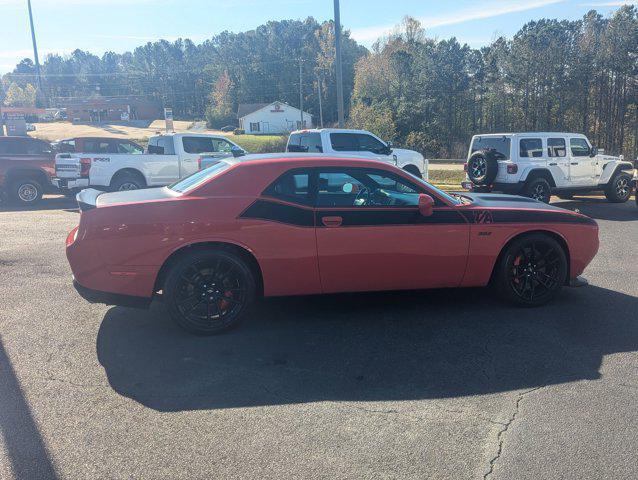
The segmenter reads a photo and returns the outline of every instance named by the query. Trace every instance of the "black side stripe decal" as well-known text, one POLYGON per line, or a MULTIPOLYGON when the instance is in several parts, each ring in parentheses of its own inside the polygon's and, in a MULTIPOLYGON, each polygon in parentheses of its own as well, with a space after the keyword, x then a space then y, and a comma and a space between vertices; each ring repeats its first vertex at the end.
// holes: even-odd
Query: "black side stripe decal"
MULTIPOLYGON (((340 216, 343 220, 342 227, 357 226, 404 225, 435 224, 479 224, 483 225, 494 224, 521 223, 551 223, 596 224, 595 220, 583 216, 566 213, 537 210, 474 209, 457 211, 449 209, 435 209, 433 214, 428 217, 421 216, 416 209, 367 209, 363 208, 359 210, 351 209, 339 210, 335 209, 325 210, 319 209, 317 213, 317 227, 323 228, 322 218, 326 216, 340 216)), ((249 206, 238 218, 257 219, 304 227, 315 227, 313 210, 301 207, 269 200, 259 199, 249 206)))
POLYGON ((246 209, 238 218, 246 218, 266 220, 304 227, 314 227, 314 214, 313 210, 280 203, 262 200, 257 200, 246 209))

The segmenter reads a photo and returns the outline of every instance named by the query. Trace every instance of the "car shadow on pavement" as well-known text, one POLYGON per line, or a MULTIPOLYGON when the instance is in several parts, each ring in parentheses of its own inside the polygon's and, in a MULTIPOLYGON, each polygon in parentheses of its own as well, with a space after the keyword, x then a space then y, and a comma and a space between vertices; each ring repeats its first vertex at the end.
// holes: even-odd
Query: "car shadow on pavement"
POLYGON ((97 339, 97 355, 115 392, 161 412, 300 403, 327 400, 369 401, 445 398, 500 392, 598 378, 603 355, 638 350, 638 298, 594 286, 577 289, 568 289, 552 304, 538 309, 522 309, 506 306, 488 297, 488 290, 480 289, 342 295, 262 300, 248 319, 235 330, 215 337, 197 337, 185 333, 172 324, 160 303, 154 303, 149 311, 112 307, 104 317, 97 339))
POLYGON ((579 212, 595 219, 614 221, 634 221, 638 220, 638 207, 633 197, 625 203, 617 204, 611 203, 603 198, 578 198, 573 200, 552 202, 553 206, 579 212))
POLYGON ((38 211, 53 210, 78 211, 78 206, 75 198, 70 198, 63 196, 47 196, 34 206, 23 206, 14 204, 4 201, 0 203, 0 212, 38 211))

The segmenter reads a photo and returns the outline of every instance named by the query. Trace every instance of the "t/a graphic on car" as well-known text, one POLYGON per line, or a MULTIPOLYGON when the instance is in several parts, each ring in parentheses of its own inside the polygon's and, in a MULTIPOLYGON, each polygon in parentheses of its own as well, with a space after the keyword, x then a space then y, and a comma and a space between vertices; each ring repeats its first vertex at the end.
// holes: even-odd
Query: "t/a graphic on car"
POLYGON ((631 184, 634 169, 634 165, 620 157, 604 155, 589 143, 588 139, 582 134, 548 132, 531 132, 528 133, 475 135, 472 139, 466 164, 467 180, 461 184, 466 189, 479 193, 494 192, 518 194, 549 203, 552 193, 564 199, 570 199, 575 195, 599 191, 604 193, 609 202, 619 203, 626 202, 630 197, 632 189, 631 184))
POLYGON ((165 188, 105 193, 90 188, 77 195, 81 213, 79 225, 69 233, 65 246, 77 290, 87 301, 118 305, 147 306, 155 296, 161 296, 172 318, 183 328, 197 334, 214 334, 237 325, 256 297, 390 290, 493 286, 503 298, 520 305, 537 306, 550 301, 564 285, 574 285, 598 250, 598 225, 585 215, 544 204, 530 198, 484 194, 448 194, 396 166, 374 160, 291 154, 275 155, 223 160, 165 188))

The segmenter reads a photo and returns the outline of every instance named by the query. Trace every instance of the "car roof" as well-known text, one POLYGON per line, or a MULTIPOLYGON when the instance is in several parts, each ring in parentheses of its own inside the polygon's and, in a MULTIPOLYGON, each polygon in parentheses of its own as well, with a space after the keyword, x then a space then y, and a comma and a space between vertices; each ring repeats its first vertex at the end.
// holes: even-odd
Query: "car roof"
POLYGON ((226 159, 229 163, 234 164, 268 163, 275 164, 297 163, 302 162, 308 164, 315 164, 319 166, 338 163, 339 165, 346 164, 350 164, 353 166, 361 166, 365 164, 376 167, 380 165, 385 166, 393 166, 387 162, 358 156, 355 154, 338 154, 340 155, 330 154, 314 153, 308 154, 296 152, 292 153, 251 154, 231 159, 226 159))
POLYGON ((298 130, 291 132, 291 135, 295 134, 312 133, 319 133, 323 132, 332 133, 358 133, 371 134, 371 132, 365 130, 359 129, 330 128, 322 128, 318 129, 306 129, 298 130))
POLYGON ((472 137, 498 137, 505 136, 507 137, 530 136, 542 137, 547 136, 562 136, 579 137, 586 138, 586 136, 582 134, 578 133, 562 132, 521 132, 513 133, 495 133, 477 134, 472 137))

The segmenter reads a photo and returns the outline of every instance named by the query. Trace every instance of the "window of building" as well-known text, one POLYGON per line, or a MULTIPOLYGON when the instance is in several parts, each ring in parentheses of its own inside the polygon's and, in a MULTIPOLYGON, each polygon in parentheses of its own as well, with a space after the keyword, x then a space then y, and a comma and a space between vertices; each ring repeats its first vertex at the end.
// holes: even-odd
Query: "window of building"
POLYGON ((250 131, 253 132, 259 132, 260 130, 260 126, 259 122, 250 122, 250 131))

